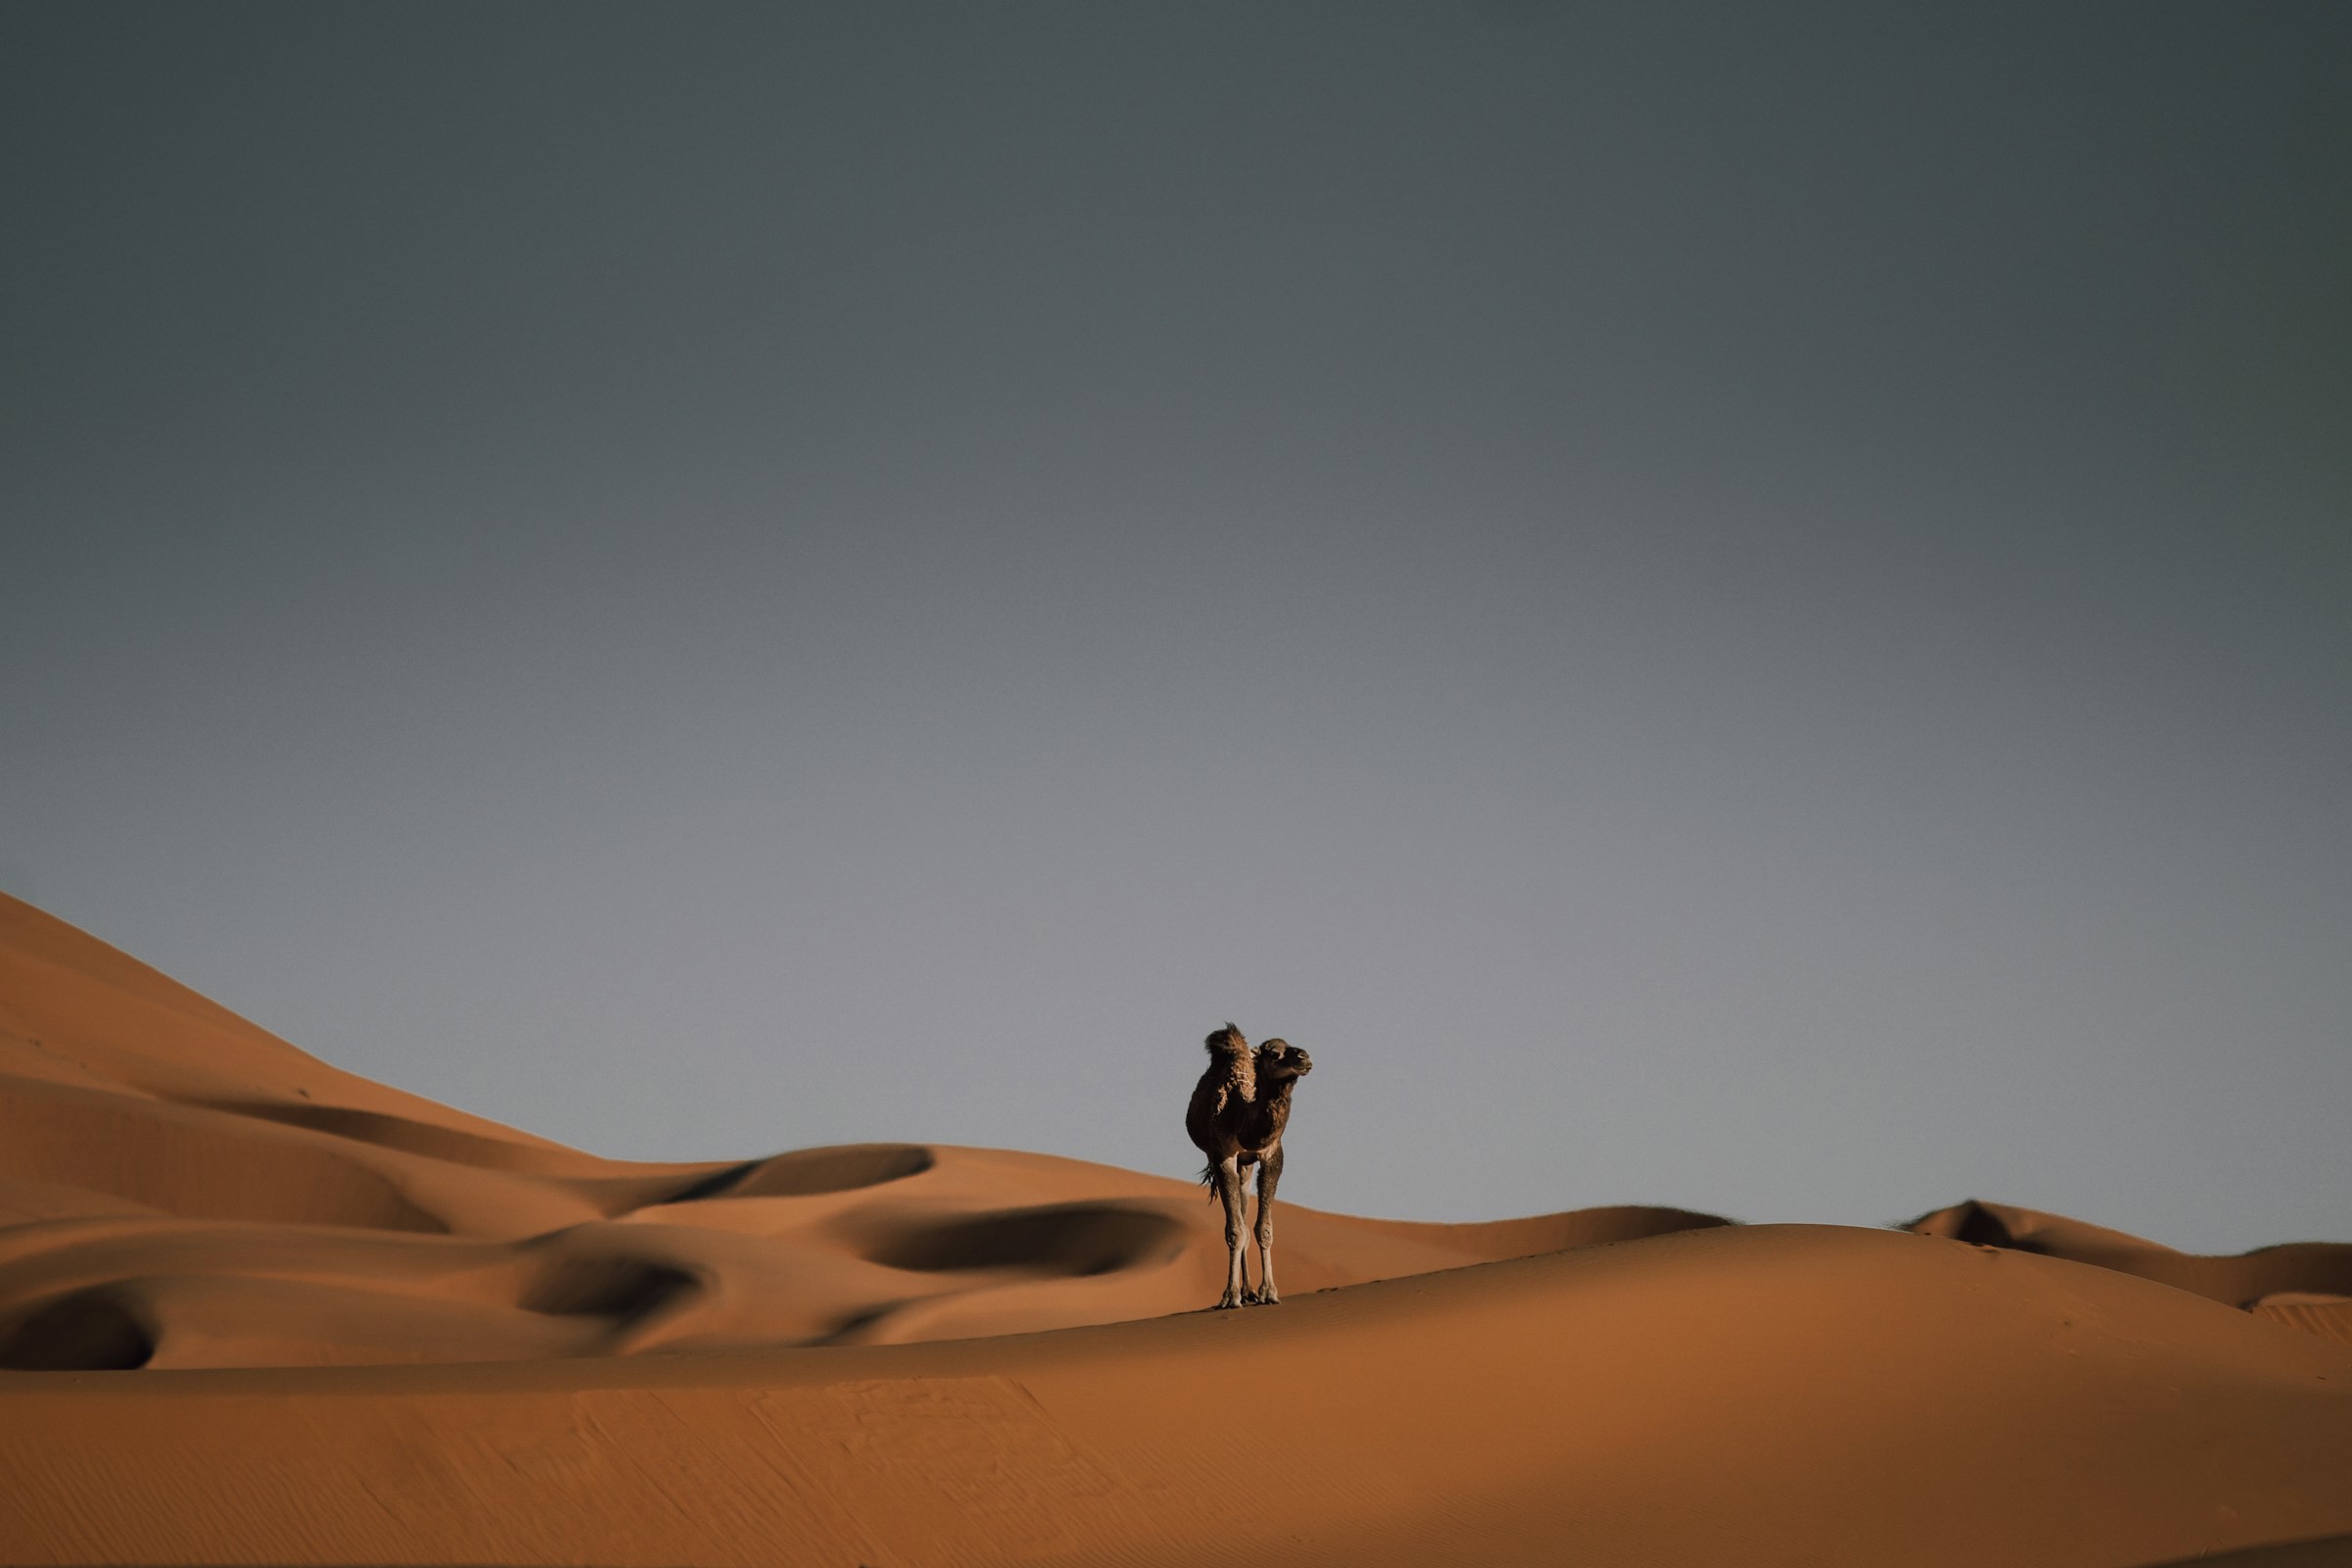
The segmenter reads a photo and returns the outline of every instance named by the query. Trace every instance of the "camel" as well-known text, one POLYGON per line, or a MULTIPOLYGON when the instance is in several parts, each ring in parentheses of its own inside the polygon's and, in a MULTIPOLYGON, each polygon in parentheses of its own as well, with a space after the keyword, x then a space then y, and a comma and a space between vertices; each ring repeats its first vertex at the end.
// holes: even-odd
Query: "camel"
POLYGON ((1271 1204, 1283 1166, 1282 1141, 1296 1081, 1312 1069, 1307 1053, 1271 1039, 1252 1052, 1238 1028, 1229 1022, 1204 1040, 1211 1061, 1197 1085, 1187 1109, 1187 1133, 1207 1157, 1201 1178, 1223 1203, 1229 1259, 1228 1282, 1217 1308, 1280 1303, 1273 1273, 1271 1204), (1257 1239, 1260 1288, 1249 1290, 1246 1267, 1244 1169, 1254 1163, 1258 1170, 1257 1239))

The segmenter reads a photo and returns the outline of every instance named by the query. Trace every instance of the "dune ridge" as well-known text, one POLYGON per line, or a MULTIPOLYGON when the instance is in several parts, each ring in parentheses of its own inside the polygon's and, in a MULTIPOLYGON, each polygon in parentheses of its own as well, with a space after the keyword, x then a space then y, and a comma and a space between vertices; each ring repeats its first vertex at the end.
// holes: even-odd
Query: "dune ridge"
POLYGON ((1678 1209, 1619 1206, 1456 1226, 1287 1210, 1282 1309, 1207 1314, 1225 1272, 1219 1218, 1192 1182, 1029 1152, 879 1143, 678 1164, 606 1160, 333 1069, 64 923, 0 896, 0 1561, 76 1563, 1199 1562, 1720 1562, 2103 1564, 2352 1562, 2352 1245, 2313 1242, 2207 1258, 2039 1211, 1970 1200, 1893 1230, 1744 1225, 1678 1209))

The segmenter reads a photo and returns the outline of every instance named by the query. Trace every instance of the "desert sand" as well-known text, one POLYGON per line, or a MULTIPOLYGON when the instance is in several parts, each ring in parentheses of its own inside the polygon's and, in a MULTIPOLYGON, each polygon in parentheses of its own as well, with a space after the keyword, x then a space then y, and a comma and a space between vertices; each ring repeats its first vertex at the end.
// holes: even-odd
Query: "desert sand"
MULTIPOLYGON (((76 929, 0 897, 0 1563, 199 1564, 1643 1563, 1974 1564, 2352 1563, 2352 1246, 2317 1241, 2209 1258, 2031 1209, 1968 1200, 1896 1230, 1743 1224, 1668 1208, 1603 1207, 1484 1224, 1431 1225, 1284 1209, 1281 1306, 1210 1313, 1226 1264, 1217 1212, 1193 1183, 1036 1153, 904 1144, 806 1150, 755 1160, 647 1164, 602 1159, 333 1069, 76 929)), ((1170 1165, 1187 1163, 1178 1112, 1198 1030, 1172 1031, 1170 1165)))

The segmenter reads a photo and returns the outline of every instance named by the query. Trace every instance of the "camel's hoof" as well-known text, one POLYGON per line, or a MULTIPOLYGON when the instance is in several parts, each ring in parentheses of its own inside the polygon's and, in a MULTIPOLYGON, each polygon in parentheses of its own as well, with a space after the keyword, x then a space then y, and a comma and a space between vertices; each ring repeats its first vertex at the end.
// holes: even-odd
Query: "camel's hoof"
POLYGON ((1245 1304, 1244 1298, 1226 1298, 1220 1300, 1213 1309, 1218 1310, 1238 1309, 1245 1304))

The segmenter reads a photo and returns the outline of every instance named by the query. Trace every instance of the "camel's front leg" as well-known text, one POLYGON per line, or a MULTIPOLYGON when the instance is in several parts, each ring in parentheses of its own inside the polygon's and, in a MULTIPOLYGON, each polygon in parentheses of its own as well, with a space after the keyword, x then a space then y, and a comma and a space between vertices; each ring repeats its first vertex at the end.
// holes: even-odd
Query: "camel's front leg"
POLYGON ((1259 1158, 1255 1232, 1259 1257, 1259 1290, 1246 1295, 1245 1299, 1260 1304, 1280 1304, 1275 1280, 1272 1213, 1275 1191, 1282 1171, 1283 1155, 1278 1145, 1259 1158))
POLYGON ((1217 1187, 1225 1216, 1225 1236, 1229 1251, 1229 1277, 1225 1292, 1217 1305, 1220 1309, 1241 1307, 1245 1298, 1245 1242, 1244 1211, 1246 1197, 1236 1155, 1228 1155, 1218 1162, 1217 1187))

